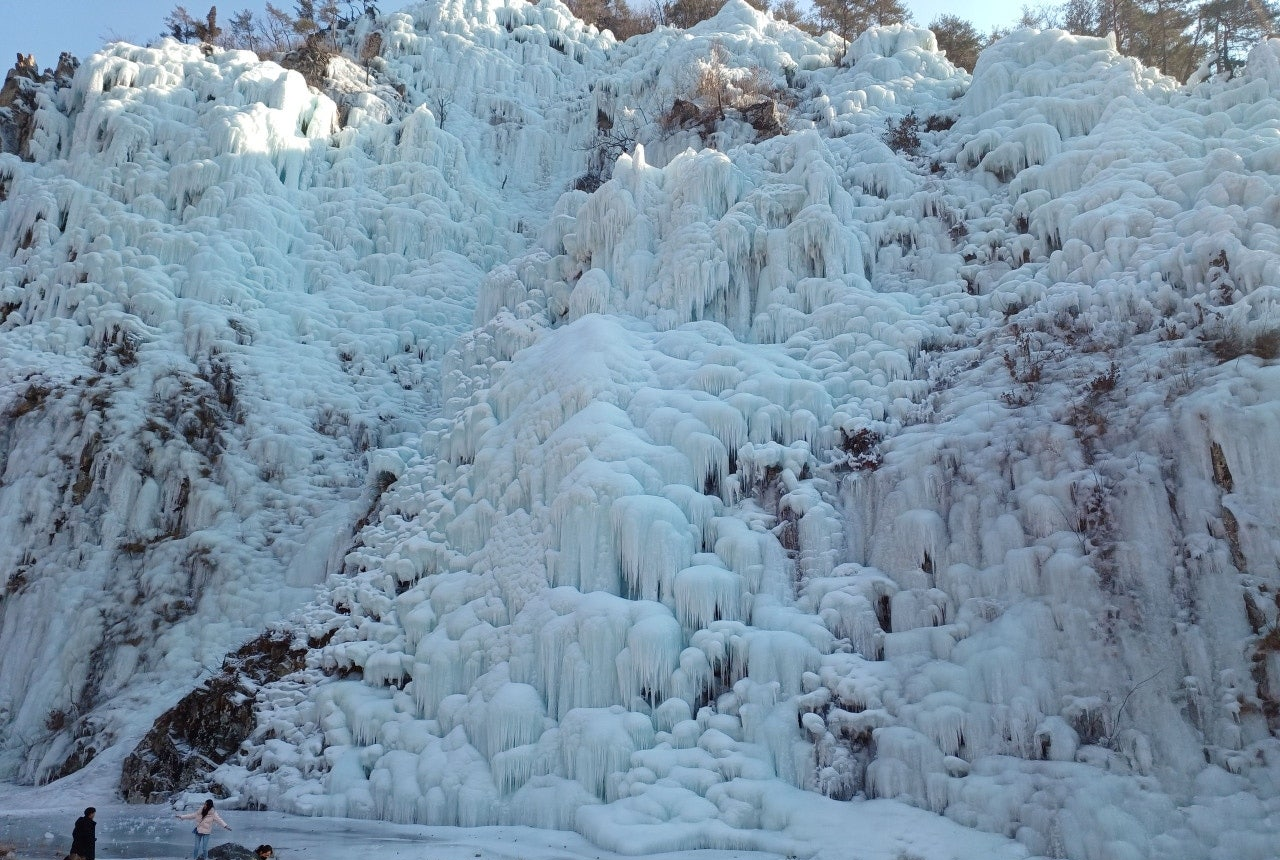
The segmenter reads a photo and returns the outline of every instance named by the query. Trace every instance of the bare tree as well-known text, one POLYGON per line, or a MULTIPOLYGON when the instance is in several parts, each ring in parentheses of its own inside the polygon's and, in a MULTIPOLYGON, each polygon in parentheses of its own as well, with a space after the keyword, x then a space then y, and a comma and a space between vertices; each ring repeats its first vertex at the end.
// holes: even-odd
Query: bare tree
POLYGON ((371 62, 380 55, 383 43, 382 35, 379 31, 374 31, 367 36, 361 46, 359 57, 361 63, 366 71, 366 84, 369 83, 371 62))
POLYGON ((576 17, 603 30, 608 29, 621 41, 639 33, 651 31, 655 27, 654 15, 637 13, 631 7, 626 0, 567 0, 567 5, 576 17))
POLYGON ((785 21, 801 29, 816 35, 818 31, 818 27, 811 14, 811 10, 800 4, 799 0, 775 0, 771 8, 775 18, 785 21))
POLYGON ((438 91, 430 97, 430 103, 437 120, 439 129, 443 129, 448 109, 453 102, 452 97, 447 93, 443 91, 438 91))

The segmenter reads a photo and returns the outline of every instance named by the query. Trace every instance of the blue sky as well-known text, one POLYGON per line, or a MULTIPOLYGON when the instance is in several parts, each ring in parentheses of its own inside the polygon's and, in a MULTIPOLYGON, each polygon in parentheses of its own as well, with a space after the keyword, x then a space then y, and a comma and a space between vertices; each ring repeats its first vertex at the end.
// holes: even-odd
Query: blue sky
MULTIPOLYGON (((106 41, 120 39, 143 44, 160 34, 165 16, 180 2, 194 15, 208 11, 209 0, 126 0, 117 3, 99 0, 0 0, 0 71, 11 69, 17 52, 33 53, 41 69, 55 65, 60 50, 68 50, 83 58, 97 49, 106 41)), ((948 12, 973 21, 983 32, 996 24, 1007 25, 1018 16, 1023 0, 992 0, 988 2, 957 2, 945 0, 906 0, 917 22, 926 24, 938 14, 948 12)), ((257 0, 225 1, 219 4, 220 19, 228 19, 232 13, 245 8, 261 10, 266 4, 257 0)), ((384 0, 378 5, 385 13, 411 4, 399 0, 384 0)), ((293 0, 279 0, 277 5, 292 9, 293 0)))

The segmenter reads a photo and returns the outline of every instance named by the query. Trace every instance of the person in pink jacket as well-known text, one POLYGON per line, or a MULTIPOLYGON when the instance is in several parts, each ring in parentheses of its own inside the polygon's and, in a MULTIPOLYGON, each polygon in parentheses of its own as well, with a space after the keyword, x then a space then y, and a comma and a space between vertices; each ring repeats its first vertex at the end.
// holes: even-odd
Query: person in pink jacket
POLYGON ((195 843, 193 851, 193 860, 208 860, 209 838, 215 824, 220 825, 228 831, 232 830, 220 816, 214 808, 214 803, 212 799, 207 799, 199 811, 175 815, 179 819, 196 821, 193 831, 195 835, 195 843))

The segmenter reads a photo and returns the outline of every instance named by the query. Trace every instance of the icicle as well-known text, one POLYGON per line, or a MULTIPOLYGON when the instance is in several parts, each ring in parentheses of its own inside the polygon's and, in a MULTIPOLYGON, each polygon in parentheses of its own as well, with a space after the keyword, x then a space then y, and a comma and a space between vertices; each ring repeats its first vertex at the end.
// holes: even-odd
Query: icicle
POLYGON ((598 798, 605 799, 605 789, 610 774, 623 770, 628 764, 633 753, 647 744, 646 737, 651 740, 652 729, 647 718, 638 714, 629 714, 620 708, 607 709, 575 709, 565 714, 560 723, 560 757, 565 773, 598 798), (649 726, 647 732, 642 726, 649 726))
POLYGON ((743 595, 742 580, 739 575, 729 570, 708 565, 700 565, 679 570, 671 578, 670 591, 680 623, 688 629, 696 629, 709 626, 712 622, 720 620, 739 620, 741 616, 743 595))
POLYGON ((616 501, 611 508, 614 542, 618 548, 621 569, 630 595, 633 599, 657 600, 659 596, 659 582, 688 563, 695 549, 695 536, 683 512, 672 502, 657 496, 628 496, 616 501))

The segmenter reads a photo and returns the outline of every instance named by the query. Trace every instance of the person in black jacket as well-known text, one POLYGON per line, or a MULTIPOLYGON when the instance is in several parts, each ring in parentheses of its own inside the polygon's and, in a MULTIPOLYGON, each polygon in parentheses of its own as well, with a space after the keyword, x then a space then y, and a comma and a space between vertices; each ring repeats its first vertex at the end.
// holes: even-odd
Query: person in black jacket
POLYGON ((96 823, 94 819, 96 811, 95 807, 87 807, 84 812, 83 816, 77 819, 74 825, 72 837, 71 855, 78 856, 87 860, 95 860, 96 834, 96 823))

